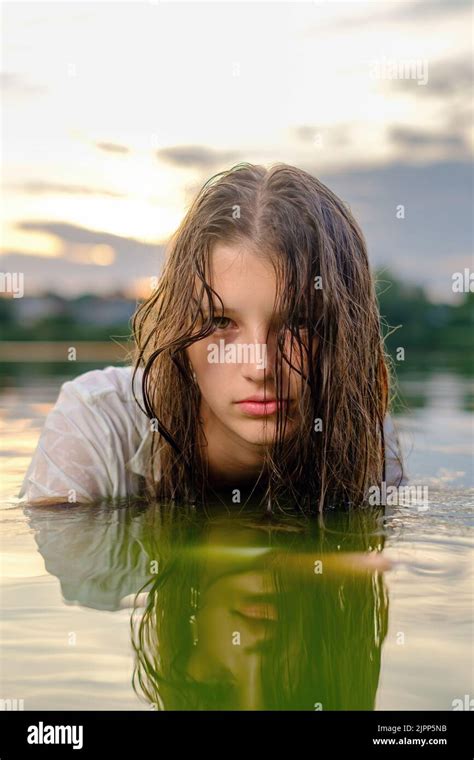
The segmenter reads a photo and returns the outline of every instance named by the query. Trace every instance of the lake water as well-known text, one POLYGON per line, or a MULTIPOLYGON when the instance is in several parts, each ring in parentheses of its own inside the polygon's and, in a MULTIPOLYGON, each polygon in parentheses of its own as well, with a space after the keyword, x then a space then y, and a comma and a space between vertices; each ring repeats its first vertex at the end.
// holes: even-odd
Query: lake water
POLYGON ((22 507, 15 498, 45 418, 65 377, 44 366, 41 373, 13 368, 1 376, 2 472, 2 691, 3 707, 49 710, 250 709, 298 709, 439 710, 468 709, 474 695, 472 677, 472 613, 473 391, 470 377, 434 371, 403 376, 400 382, 405 406, 396 417, 411 482, 429 487, 428 509, 411 506, 387 507, 385 514, 369 509, 356 514, 330 514, 321 522, 278 516, 269 522, 251 509, 219 508, 206 518, 185 509, 170 517, 169 511, 136 503, 42 510, 22 507))

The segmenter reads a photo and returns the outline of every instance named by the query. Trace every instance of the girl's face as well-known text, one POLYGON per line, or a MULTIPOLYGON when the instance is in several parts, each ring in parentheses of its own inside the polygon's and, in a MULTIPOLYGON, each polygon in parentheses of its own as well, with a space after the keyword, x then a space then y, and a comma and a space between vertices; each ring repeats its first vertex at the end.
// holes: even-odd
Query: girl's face
MULTIPOLYGON (((215 331, 205 338, 191 345, 187 351, 201 394, 201 414, 206 422, 250 444, 266 444, 272 441, 276 427, 278 402, 287 418, 285 435, 289 435, 296 425, 295 409, 301 383, 300 375, 294 370, 290 371, 287 362, 282 361, 282 397, 277 400, 274 370, 276 355, 276 334, 281 325, 281 316, 272 313, 276 296, 276 274, 270 262, 255 255, 244 245, 234 245, 219 243, 214 246, 210 256, 210 284, 222 300, 224 308, 222 313, 220 303, 215 299, 215 331)), ((291 357, 292 364, 299 368, 301 364, 300 355, 296 342, 291 357)), ((285 343, 285 354, 290 358, 290 339, 285 343)), ((203 310, 208 308, 204 300, 203 310)))

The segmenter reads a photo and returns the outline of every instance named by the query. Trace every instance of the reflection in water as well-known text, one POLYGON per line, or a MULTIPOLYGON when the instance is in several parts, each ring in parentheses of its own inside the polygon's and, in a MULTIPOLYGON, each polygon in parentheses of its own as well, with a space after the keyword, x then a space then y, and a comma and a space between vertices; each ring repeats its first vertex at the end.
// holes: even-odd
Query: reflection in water
POLYGON ((204 518, 191 509, 131 504, 112 507, 25 508, 48 572, 58 577, 66 601, 109 611, 131 604, 131 643, 136 657, 132 683, 137 694, 158 710, 327 710, 374 710, 380 669, 381 649, 387 631, 388 601, 383 575, 381 512, 370 510, 327 514, 318 521, 286 516, 270 518, 248 512, 239 515, 216 512, 204 518))

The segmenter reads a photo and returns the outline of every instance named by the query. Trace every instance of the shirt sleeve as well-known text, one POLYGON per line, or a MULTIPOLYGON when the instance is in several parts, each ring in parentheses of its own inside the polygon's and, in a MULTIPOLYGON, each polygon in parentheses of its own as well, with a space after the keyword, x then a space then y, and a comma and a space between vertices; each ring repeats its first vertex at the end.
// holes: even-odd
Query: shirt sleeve
POLYGON ((399 486, 408 484, 408 480, 404 465, 402 453, 397 432, 394 425, 391 415, 387 413, 384 423, 385 447, 385 455, 386 465, 385 478, 387 486, 390 485, 399 486))
POLYGON ((109 467, 110 437, 110 427, 99 406, 94 403, 93 396, 77 383, 77 379, 63 383, 54 407, 47 415, 34 453, 19 493, 19 499, 25 497, 27 502, 56 498, 72 503, 89 502, 111 495, 113 488, 109 467))

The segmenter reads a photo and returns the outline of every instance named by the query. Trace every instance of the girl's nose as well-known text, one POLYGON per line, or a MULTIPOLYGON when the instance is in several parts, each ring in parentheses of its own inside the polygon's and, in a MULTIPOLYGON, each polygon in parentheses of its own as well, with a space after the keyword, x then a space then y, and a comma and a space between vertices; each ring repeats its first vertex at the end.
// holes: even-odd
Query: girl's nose
POLYGON ((261 327, 256 327, 251 333, 249 337, 248 343, 253 349, 242 352, 244 360, 242 365, 246 376, 258 381, 262 381, 264 377, 268 380, 269 376, 273 378, 276 349, 276 338, 273 332, 261 327))

